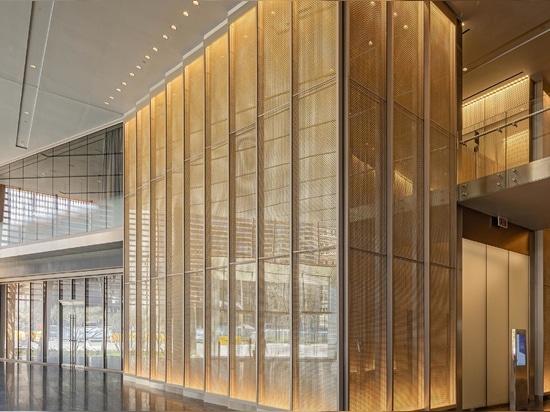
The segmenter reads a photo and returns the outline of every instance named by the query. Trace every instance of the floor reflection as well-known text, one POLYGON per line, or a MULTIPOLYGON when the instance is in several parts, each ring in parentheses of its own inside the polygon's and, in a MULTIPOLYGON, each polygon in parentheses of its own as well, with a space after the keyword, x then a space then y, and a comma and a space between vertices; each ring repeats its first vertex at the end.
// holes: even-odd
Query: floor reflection
POLYGON ((206 404, 199 400, 185 398, 181 395, 147 388, 123 381, 122 374, 118 373, 76 369, 74 370, 50 366, 11 362, 0 362, 0 410, 53 411, 200 411, 208 410, 224 411, 228 409, 216 405, 206 404))

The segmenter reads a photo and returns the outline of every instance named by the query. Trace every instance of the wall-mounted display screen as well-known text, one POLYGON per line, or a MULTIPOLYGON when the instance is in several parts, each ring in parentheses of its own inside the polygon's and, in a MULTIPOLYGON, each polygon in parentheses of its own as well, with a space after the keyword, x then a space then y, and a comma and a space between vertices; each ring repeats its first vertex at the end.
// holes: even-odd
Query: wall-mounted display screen
POLYGON ((519 366, 526 366, 526 360, 527 362, 526 355, 526 335, 521 333, 517 333, 519 334, 516 334, 516 348, 517 352, 516 357, 516 365, 519 366))

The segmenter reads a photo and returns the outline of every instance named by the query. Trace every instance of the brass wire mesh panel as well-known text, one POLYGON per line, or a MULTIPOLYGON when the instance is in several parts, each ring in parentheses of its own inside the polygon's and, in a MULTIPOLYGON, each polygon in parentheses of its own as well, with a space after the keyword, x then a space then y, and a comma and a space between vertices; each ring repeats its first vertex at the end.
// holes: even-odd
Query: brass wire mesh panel
POLYGON ((205 350, 204 299, 204 272, 195 272, 184 275, 184 282, 185 292, 184 305, 185 309, 184 334, 185 349, 184 358, 185 363, 184 378, 186 387, 202 390, 204 389, 204 376, 205 366, 204 362, 205 350))
POLYGON ((290 242, 291 236, 290 232, 291 212, 290 198, 291 192, 291 173, 290 112, 287 108, 271 115, 262 117, 258 121, 258 182, 259 212, 261 216, 263 233, 259 238, 259 247, 258 252, 260 257, 278 256, 290 253, 290 242))
POLYGON ((230 345, 229 336, 229 307, 230 303, 229 290, 229 272, 227 267, 211 269, 205 270, 206 282, 206 300, 207 304, 205 316, 205 329, 208 333, 205 335, 206 361, 206 392, 222 395, 228 395, 229 391, 229 349, 230 345))
POLYGON ((166 172, 166 94, 163 90, 151 99, 151 134, 150 138, 151 154, 151 180, 161 176, 164 176, 166 172))
POLYGON ((183 245, 184 241, 183 224, 183 172, 181 169, 178 171, 171 171, 167 172, 167 201, 166 234, 166 274, 178 274, 183 273, 183 245))
POLYGON ((155 181, 151 182, 151 231, 151 278, 166 276, 166 192, 166 182, 164 177, 155 181))
POLYGON ((387 316, 386 309, 387 295, 386 286, 387 278, 385 257, 350 248, 349 253, 349 303, 349 337, 348 341, 349 361, 349 410, 386 410, 386 369, 387 349, 386 328, 387 316))
MULTIPOLYGON (((550 245, 550 230, 544 230, 543 235, 543 313, 544 319, 550 319, 550 248, 547 247, 550 245)), ((550 391, 550 322, 544 322, 544 326, 543 331, 544 335, 543 354, 544 376, 544 393, 550 391)))
MULTIPOLYGON (((9 359, 14 359, 16 351, 16 342, 18 338, 18 328, 15 323, 16 315, 17 310, 15 304, 8 304, 6 308, 6 320, 5 318, 6 326, 6 345, 5 356, 9 359)), ((17 283, 11 283, 6 286, 6 292, 7 302, 16 302, 17 292, 17 283)))
POLYGON ((258 80, 257 89, 259 106, 258 113, 260 115, 290 103, 291 73, 291 12, 292 2, 258 2, 258 80))
POLYGON ((228 264, 229 244, 229 145, 226 143, 218 146, 206 149, 206 195, 205 204, 207 216, 206 245, 206 267, 220 267, 228 264))
POLYGON ((167 152, 166 169, 178 171, 183 169, 183 162, 184 158, 183 153, 183 75, 181 74, 166 85, 166 120, 167 126, 166 130, 167 148, 167 152))
POLYGON ((294 383, 294 410, 331 410, 338 409, 338 387, 335 383, 338 372, 337 354, 339 329, 338 320, 338 278, 336 264, 337 249, 322 251, 323 259, 319 260, 317 253, 303 253, 295 254, 296 266, 294 274, 293 285, 296 312, 293 321, 293 331, 299 335, 293 341, 293 350, 296 361, 293 379, 294 383))
POLYGON ((208 127, 206 134, 206 147, 218 145, 227 142, 229 126, 228 117, 228 98, 229 94, 228 83, 228 35, 224 34, 205 49, 206 73, 206 120, 208 127))
POLYGON ((348 168, 349 172, 348 189, 348 213, 349 247, 379 253, 385 253, 386 247, 386 161, 385 157, 386 149, 386 115, 385 102, 368 92, 360 85, 350 81, 349 92, 349 149, 348 168))
POLYGON ((125 304, 124 319, 124 323, 126 331, 126 336, 124 350, 124 372, 132 375, 136 375, 136 363, 137 347, 136 343, 137 333, 137 322, 136 291, 136 285, 135 281, 130 283, 125 283, 124 288, 124 298, 125 304))
POLYGON ((145 185, 148 185, 150 180, 150 106, 148 105, 137 112, 137 127, 136 131, 137 145, 137 188, 140 188, 145 185))
POLYGON ((166 382, 178 385, 183 385, 183 377, 184 363, 183 359, 184 345, 183 317, 184 311, 184 288, 183 275, 179 274, 166 277, 166 289, 167 293, 166 300, 166 375, 166 382))
POLYGON ((233 190, 234 203, 232 221, 234 231, 233 236, 234 253, 232 254, 232 258, 236 262, 248 260, 255 258, 257 249, 256 240, 257 231, 256 210, 256 131, 254 129, 235 136, 231 155, 233 160, 234 170, 232 174, 233 179, 231 183, 233 190))
POLYGON ((200 270, 204 268, 204 227, 205 223, 204 196, 204 158, 200 156, 191 160, 185 162, 186 169, 184 174, 185 178, 184 191, 184 226, 186 243, 185 244, 184 267, 186 272, 200 270))
POLYGON ((455 298, 456 294, 455 287, 455 273, 454 269, 431 266, 430 271, 430 409, 452 405, 456 402, 455 391, 455 355, 456 329, 455 298))
POLYGON ((125 197, 125 234, 124 238, 125 282, 135 282, 137 277, 137 222, 136 197, 135 194, 125 197))
POLYGON ((258 353, 259 357, 258 388, 258 402, 263 405, 267 405, 284 409, 290 409, 291 355, 291 340, 292 324, 290 314, 291 290, 291 277, 290 258, 284 258, 263 259, 259 261, 258 330, 258 353))
POLYGON ((136 334, 137 362, 136 375, 140 377, 149 378, 150 376, 150 357, 151 347, 150 343, 151 323, 150 314, 151 298, 150 293, 151 289, 150 280, 144 280, 136 284, 137 293, 136 302, 137 311, 136 334))
POLYGON ((294 137, 294 145, 295 157, 294 166, 297 179, 294 185, 294 191, 297 201, 294 212, 297 217, 296 250, 312 250, 336 245, 337 213, 337 169, 338 165, 337 150, 336 107, 336 85, 332 83, 296 98, 296 107, 297 113, 293 121, 295 130, 294 137))
POLYGON ((232 365, 230 378, 231 386, 230 396, 233 398, 256 402, 256 358, 257 330, 256 319, 257 295, 256 291, 257 287, 256 263, 231 265, 231 324, 230 339, 232 343, 230 347, 231 365, 232 365))
POLYGON ((237 131, 245 127, 256 124, 256 67, 257 48, 256 37, 256 10, 255 8, 248 11, 229 27, 231 47, 231 74, 230 72, 232 110, 234 111, 234 120, 231 125, 231 132, 237 131))
POLYGON ((380 98, 385 99, 386 91, 386 0, 373 2, 350 2, 347 6, 347 16, 349 20, 349 73, 350 79, 380 98))
POLYGON ((423 62, 424 45, 423 36, 424 29, 423 12, 424 3, 418 2, 401 1, 399 2, 392 2, 393 6, 393 59, 394 63, 393 77, 394 99, 397 105, 420 117, 423 115, 423 75, 424 71, 423 62))
POLYGON ((165 278, 151 279, 151 311, 150 315, 151 329, 150 353, 151 357, 151 368, 150 379, 164 382, 166 379, 166 289, 165 278))
POLYGON ((400 106, 396 105, 394 109, 394 123, 393 178, 393 241, 394 255, 419 261, 423 259, 424 244, 423 239, 423 160, 423 138, 422 121, 414 116, 404 111, 400 106))
POLYGON ((135 116, 124 123, 124 186, 125 194, 135 193, 136 187, 136 118, 135 116))
POLYGON ((424 321, 423 263, 394 258, 393 263, 393 379, 393 409, 397 411, 419 409, 423 408, 424 376, 424 341, 423 337, 424 321))
POLYGON ((150 191, 148 186, 143 189, 138 189, 137 196, 137 211, 138 215, 137 226, 137 275, 136 277, 138 281, 149 279, 150 275, 151 243, 150 245, 151 232, 150 227, 151 222, 150 213, 150 191))
POLYGON ((188 159, 195 156, 203 154, 204 148, 204 58, 200 57, 185 67, 185 78, 184 83, 185 87, 184 98, 184 159, 188 159))

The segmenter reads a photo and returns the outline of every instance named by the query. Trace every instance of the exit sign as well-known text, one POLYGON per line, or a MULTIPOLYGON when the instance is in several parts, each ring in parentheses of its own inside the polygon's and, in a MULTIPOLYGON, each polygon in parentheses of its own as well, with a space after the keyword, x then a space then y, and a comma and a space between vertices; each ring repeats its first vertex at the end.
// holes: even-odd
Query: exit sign
POLYGON ((499 216, 497 218, 497 223, 498 227, 507 228, 508 228, 508 220, 506 218, 499 216))

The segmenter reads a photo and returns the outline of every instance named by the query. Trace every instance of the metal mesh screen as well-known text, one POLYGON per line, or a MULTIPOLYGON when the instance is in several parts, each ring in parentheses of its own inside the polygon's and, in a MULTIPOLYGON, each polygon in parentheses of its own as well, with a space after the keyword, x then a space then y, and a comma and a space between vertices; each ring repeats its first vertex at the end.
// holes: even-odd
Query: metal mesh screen
POLYGON ((151 277, 166 277, 166 188, 166 180, 162 178, 151 182, 151 257, 151 277))
POLYGON ((205 270, 206 282, 206 297, 205 330, 209 332, 205 335, 206 361, 206 390, 211 393, 222 395, 228 395, 229 391, 229 309, 230 302, 229 289, 229 275, 227 267, 211 269, 205 270))
POLYGON ((184 310, 184 288, 183 275, 180 274, 166 277, 166 363, 167 373, 166 382, 178 385, 183 385, 183 376, 184 364, 183 360, 184 346, 183 316, 184 310))
POLYGON ((386 289, 386 259, 382 256, 350 248, 349 257, 349 300, 348 304, 349 328, 348 340, 349 362, 349 410, 386 410, 386 361, 387 357, 386 340, 386 324, 387 320, 386 307, 387 296, 386 289))
POLYGON ((228 97, 229 93, 228 86, 228 35, 224 34, 205 49, 206 65, 206 111, 208 128, 206 132, 206 147, 218 145, 227 142, 229 125, 228 122, 228 97))
POLYGON ((218 146, 206 149, 206 160, 207 158, 205 179, 206 185, 206 195, 205 204, 207 216, 206 247, 206 267, 220 267, 228 264, 229 242, 229 163, 229 151, 228 144, 223 144, 218 146))
POLYGON ((137 311, 136 334, 137 360, 136 374, 141 377, 148 378, 150 377, 150 359, 151 347, 150 343, 151 323, 150 315, 151 299, 150 293, 151 293, 150 284, 150 280, 144 280, 136 283, 137 291, 137 296, 136 303, 137 311))
POLYGON ((151 311, 150 315, 151 329, 150 341, 151 349, 151 368, 150 379, 164 382, 166 379, 166 278, 151 279, 151 311))
POLYGON ((166 274, 178 274, 183 273, 183 241, 184 243, 183 232, 183 172, 181 169, 178 171, 171 171, 167 172, 167 205, 166 228, 166 274))
POLYGON ((231 289, 230 293, 231 299, 231 323, 230 340, 232 344, 230 348, 231 360, 231 389, 230 396, 233 398, 256 402, 256 355, 257 333, 256 317, 257 313, 257 290, 256 263, 231 265, 231 289))
POLYGON ((550 245, 550 230, 544 230, 543 233, 543 290, 543 315, 545 320, 544 325, 544 339, 543 354, 544 376, 544 393, 550 392, 550 322, 546 321, 550 318, 550 248, 547 247, 550 245))
POLYGON ((296 312, 293 321, 293 330, 297 335, 293 340, 292 350, 297 363, 293 371, 294 391, 294 410, 332 410, 338 408, 338 387, 335 383, 338 375, 338 337, 339 333, 338 314, 338 299, 337 290, 338 280, 336 264, 337 251, 334 249, 321 252, 323 258, 320 262, 318 253, 302 253, 294 255, 297 263, 294 274, 293 285, 296 312))
POLYGON ((361 85, 357 84, 351 81, 349 91, 349 148, 348 169, 349 173, 348 188, 348 216, 349 244, 350 248, 379 253, 385 253, 386 245, 386 162, 385 158, 386 148, 386 117, 385 102, 370 93, 361 85))
POLYGON ((134 375, 136 374, 136 355, 137 347, 136 343, 137 335, 137 318, 136 295, 136 285, 135 281, 130 283, 125 283, 124 288, 125 301, 124 322, 127 336, 124 354, 124 372, 134 375))
POLYGON ((124 186, 125 194, 135 193, 136 187, 136 117, 133 117, 124 123, 124 186))
POLYGON ((204 173, 204 159, 202 155, 191 160, 185 161, 186 171, 185 169, 184 199, 184 221, 185 239, 187 239, 185 245, 184 267, 186 272, 200 270, 204 268, 204 183, 203 179, 204 173))
POLYGON ((184 158, 188 159, 194 156, 203 154, 204 148, 204 59, 200 57, 185 67, 185 78, 184 83, 185 87, 184 98, 184 121, 185 125, 184 132, 184 158))
POLYGON ((255 129, 251 129, 235 136, 232 146, 232 155, 234 169, 232 175, 232 196, 234 196, 233 205, 234 214, 232 220, 234 230, 233 239, 234 254, 232 256, 235 262, 240 262, 256 258, 257 247, 256 243, 257 227, 256 204, 256 133, 255 129))
POLYGON ((297 114, 294 119, 294 143, 295 159, 294 166, 297 179, 294 186, 294 191, 297 202, 295 209, 298 225, 296 236, 296 250, 312 250, 336 245, 337 214, 336 210, 337 204, 337 169, 338 165, 337 148, 336 103, 336 85, 332 83, 318 89, 312 90, 296 99, 297 114))
POLYGON ((454 131, 455 127, 452 123, 454 117, 453 112, 454 104, 447 103, 456 101, 453 91, 454 70, 456 70, 454 57, 454 50, 456 46, 455 35, 455 26, 438 7, 431 3, 430 8, 430 35, 429 39, 430 51, 430 120, 444 130, 449 131, 454 131))
POLYGON ((148 105, 137 112, 137 160, 137 189, 144 185, 148 185, 150 180, 150 135, 151 137, 150 128, 150 106, 148 105))
POLYGON ((164 175, 166 172, 166 94, 163 90, 151 99, 151 137, 151 180, 164 175))
POLYGON ((394 258, 393 263, 393 394, 393 410, 414 410, 423 408, 424 380, 424 341, 423 337, 424 323, 423 264, 415 262, 394 258))
POLYGON ((423 252, 424 248, 423 239, 423 142, 422 121, 404 110, 397 104, 394 109, 393 191, 393 241, 394 255, 419 261, 423 259, 423 252))
POLYGON ((455 270, 433 266, 430 269, 430 409, 452 405, 456 402, 455 391, 455 362, 456 322, 455 307, 456 303, 455 278, 455 270))
POLYGON ((262 221, 262 234, 259 238, 259 248, 258 252, 261 257, 288 255, 290 251, 290 225, 291 219, 290 196, 291 167, 290 162, 291 155, 290 132, 290 112, 287 108, 283 110, 260 118, 258 124, 258 182, 259 211, 262 221))
POLYGON ((290 103, 291 73, 291 33, 290 28, 292 2, 258 2, 258 86, 259 106, 257 111, 260 115, 290 103))
POLYGON ((290 409, 291 379, 291 338, 292 326, 290 313, 291 291, 290 258, 263 259, 259 261, 258 330, 259 371, 258 376, 258 400, 260 404, 286 409, 290 409))
POLYGON ((404 2, 393 2, 393 59, 394 63, 393 77, 394 99, 397 105, 418 116, 423 116, 423 56, 424 48, 423 31, 423 11, 424 3, 418 2, 402 1, 404 2))
POLYGON ((167 149, 166 170, 182 170, 183 166, 183 79, 183 75, 179 75, 166 85, 166 139, 167 149))
POLYGON ((200 390, 204 389, 204 373, 205 337, 204 314, 204 272, 187 273, 184 277, 185 296, 184 301, 185 312, 184 331, 185 335, 184 340, 185 344, 184 348, 185 352, 184 356, 185 364, 184 378, 186 387, 200 390))

